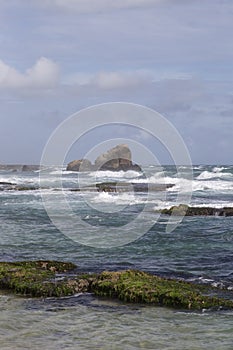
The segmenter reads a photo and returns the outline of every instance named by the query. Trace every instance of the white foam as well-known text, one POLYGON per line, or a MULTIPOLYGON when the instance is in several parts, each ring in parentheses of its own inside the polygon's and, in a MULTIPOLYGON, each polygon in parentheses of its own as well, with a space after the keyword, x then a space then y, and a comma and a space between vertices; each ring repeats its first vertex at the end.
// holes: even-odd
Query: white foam
POLYGON ((213 168, 213 172, 221 172, 223 170, 228 169, 224 167, 219 167, 217 166, 213 168))
POLYGON ((209 181, 193 181, 193 191, 204 191, 209 190, 217 192, 226 191, 233 191, 233 182, 220 180, 218 181, 211 180, 209 181))
POLYGON ((216 202, 217 201, 213 202, 207 203, 202 203, 198 204, 200 203, 191 204, 192 207, 204 207, 202 208, 210 207, 218 209, 221 209, 225 207, 233 207, 233 202, 226 202, 220 201, 216 202))
POLYGON ((97 195, 98 196, 93 197, 90 201, 96 203, 113 203, 119 205, 130 205, 141 204, 145 203, 146 200, 142 198, 138 198, 132 194, 127 193, 115 194, 111 194, 106 192, 102 192, 97 195))
POLYGON ((141 173, 131 170, 127 170, 129 171, 124 172, 126 171, 101 171, 89 172, 88 175, 95 178, 122 178, 131 179, 136 177, 136 178, 140 176, 141 174, 141 173))
POLYGON ((208 171, 204 171, 199 175, 198 175, 196 179, 199 180, 203 180, 215 178, 233 178, 233 174, 229 173, 223 173, 220 171, 216 171, 212 172, 208 171))

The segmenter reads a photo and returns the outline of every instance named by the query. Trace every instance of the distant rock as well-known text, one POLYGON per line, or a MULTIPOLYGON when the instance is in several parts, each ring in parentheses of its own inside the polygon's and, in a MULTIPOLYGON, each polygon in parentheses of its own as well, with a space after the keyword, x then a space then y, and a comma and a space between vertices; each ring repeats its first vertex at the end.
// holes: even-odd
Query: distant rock
POLYGON ((36 171, 40 169, 40 165, 23 165, 22 167, 22 171, 26 172, 27 171, 36 171))
POLYGON ((181 204, 178 206, 172 206, 171 208, 167 209, 162 209, 160 212, 163 214, 171 215, 184 216, 225 216, 223 217, 233 216, 233 207, 216 208, 210 207, 191 207, 187 205, 181 204))
POLYGON ((107 167, 117 168, 120 166, 118 165, 124 166, 128 166, 132 165, 132 157, 131 152, 127 144, 120 144, 109 150, 105 153, 101 154, 95 161, 95 164, 96 168, 107 167))
POLYGON ((122 170, 125 171, 130 170, 141 171, 141 167, 139 165, 132 162, 132 157, 131 152, 127 144, 120 144, 97 157, 93 166, 90 161, 86 159, 76 160, 73 161, 68 164, 66 170, 75 171, 81 171, 102 170, 118 171, 122 170))
POLYGON ((92 163, 87 159, 82 159, 78 160, 74 160, 69 163, 68 164, 66 170, 69 171, 91 171, 93 167, 92 163))
POLYGON ((137 164, 133 164, 131 151, 128 146, 129 145, 124 144, 120 144, 118 145, 99 156, 95 161, 95 168, 99 170, 121 171, 120 170, 126 171, 130 170, 141 171, 141 167, 137 164))
POLYGON ((31 165, 25 164, 27 165, 17 164, 1 164, 0 166, 0 170, 15 172, 22 172, 20 171, 26 172, 35 171, 40 169, 40 165, 31 165))

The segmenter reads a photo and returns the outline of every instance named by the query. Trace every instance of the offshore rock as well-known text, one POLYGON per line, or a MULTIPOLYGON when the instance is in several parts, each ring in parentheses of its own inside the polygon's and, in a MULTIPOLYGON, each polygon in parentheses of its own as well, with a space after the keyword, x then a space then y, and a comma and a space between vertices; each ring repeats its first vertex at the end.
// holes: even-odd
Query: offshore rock
POLYGON ((131 152, 127 144, 120 144, 115 147, 111 149, 97 157, 93 165, 89 160, 85 159, 78 160, 74 160, 68 164, 66 170, 71 171, 90 171, 101 170, 118 171, 122 170, 125 171, 132 170, 140 172, 142 171, 140 165, 132 163, 132 157, 131 152))
POLYGON ((139 165, 135 164, 132 163, 132 157, 131 152, 127 144, 120 144, 115 147, 109 150, 98 157, 95 161, 95 168, 99 170, 103 170, 118 171, 122 170, 125 171, 130 170, 141 171, 141 169, 139 165))
POLYGON ((24 164, 26 165, 18 164, 0 164, 0 170, 15 172, 22 172, 20 171, 27 172, 36 171, 40 170, 41 166, 40 165, 36 165, 24 164))
POLYGON ((163 214, 169 215, 186 216, 225 216, 223 217, 233 216, 233 207, 216 208, 212 207, 191 207, 187 205, 181 204, 178 206, 172 206, 171 208, 167 209, 162 209, 160 212, 163 214))
POLYGON ((93 167, 91 162, 87 159, 81 159, 79 160, 74 160, 69 163, 68 164, 66 170, 69 171, 89 171, 93 170, 93 167))
POLYGON ((22 171, 25 172, 35 171, 40 170, 40 165, 23 165, 22 167, 22 171))

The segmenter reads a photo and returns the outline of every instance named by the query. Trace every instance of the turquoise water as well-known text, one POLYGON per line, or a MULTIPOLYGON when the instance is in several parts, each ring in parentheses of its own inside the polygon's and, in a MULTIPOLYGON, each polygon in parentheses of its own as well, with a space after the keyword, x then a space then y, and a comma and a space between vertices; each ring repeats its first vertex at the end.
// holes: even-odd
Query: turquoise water
MULTIPOLYGON (((57 169, 47 169, 43 189, 27 191, 8 190, 2 185, 0 193, 0 218, 1 222, 0 245, 0 259, 10 261, 30 259, 56 259, 73 261, 81 271, 96 271, 134 268, 166 276, 227 287, 230 295, 233 289, 233 217, 185 217, 173 232, 166 233, 167 220, 165 216, 156 217, 155 209, 172 206, 175 202, 178 192, 186 192, 187 178, 178 178, 175 167, 163 167, 163 174, 152 166, 147 169, 148 176, 145 180, 136 172, 119 173, 103 172, 98 174, 84 173, 81 180, 82 184, 89 186, 96 182, 109 181, 148 182, 152 184, 171 183, 175 186, 162 193, 154 192, 148 197, 147 193, 123 193, 73 192, 78 182, 77 173, 63 172, 63 191, 74 214, 90 226, 99 228, 98 234, 106 234, 111 226, 117 227, 120 235, 123 229, 122 222, 129 223, 133 235, 130 243, 120 246, 111 246, 111 240, 114 236, 105 236, 110 248, 98 248, 95 243, 102 238, 89 237, 82 227, 75 228, 88 238, 87 245, 83 245, 77 240, 72 240, 69 232, 60 232, 44 209, 44 205, 42 192, 49 194, 49 205, 53 208, 59 208, 60 193, 57 169), (134 219, 143 212, 142 222, 153 222, 149 232, 139 236, 141 228, 134 219), (145 205, 149 200, 149 205, 144 212, 145 205)), ((0 297, 0 331, 1 349, 95 349, 233 349, 233 313, 226 311, 206 311, 195 313, 158 307, 146 307, 138 305, 131 305, 99 299, 87 294, 61 299, 33 299, 18 297, 1 292, 0 297)), ((193 170, 192 192, 191 205, 216 207, 233 206, 233 166, 195 166, 193 170)), ((20 185, 37 186, 39 182, 38 172, 18 172, 0 171, 0 182, 10 182, 20 185)), ((59 209, 57 214, 63 221, 66 227, 66 216, 59 209)))

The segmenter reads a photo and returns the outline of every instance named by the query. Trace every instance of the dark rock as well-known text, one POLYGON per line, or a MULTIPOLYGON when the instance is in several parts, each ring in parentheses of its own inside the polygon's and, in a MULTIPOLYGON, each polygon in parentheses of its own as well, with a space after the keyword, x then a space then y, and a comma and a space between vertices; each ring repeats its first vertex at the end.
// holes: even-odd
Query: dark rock
POLYGON ((162 209, 160 212, 163 214, 171 215, 184 216, 223 216, 227 217, 229 216, 233 216, 233 207, 216 208, 210 207, 190 207, 186 205, 182 204, 178 205, 180 206, 174 206, 168 209, 162 209))
POLYGON ((75 160, 68 163, 66 170, 69 171, 91 171, 93 168, 92 164, 89 160, 85 159, 80 159, 82 160, 75 160))
POLYGON ((12 190, 22 191, 26 191, 37 190, 40 188, 37 186, 28 186, 16 185, 18 186, 14 186, 13 185, 12 190))
POLYGON ((4 185, 16 185, 14 183, 2 181, 1 180, 0 185, 6 186, 4 185))

